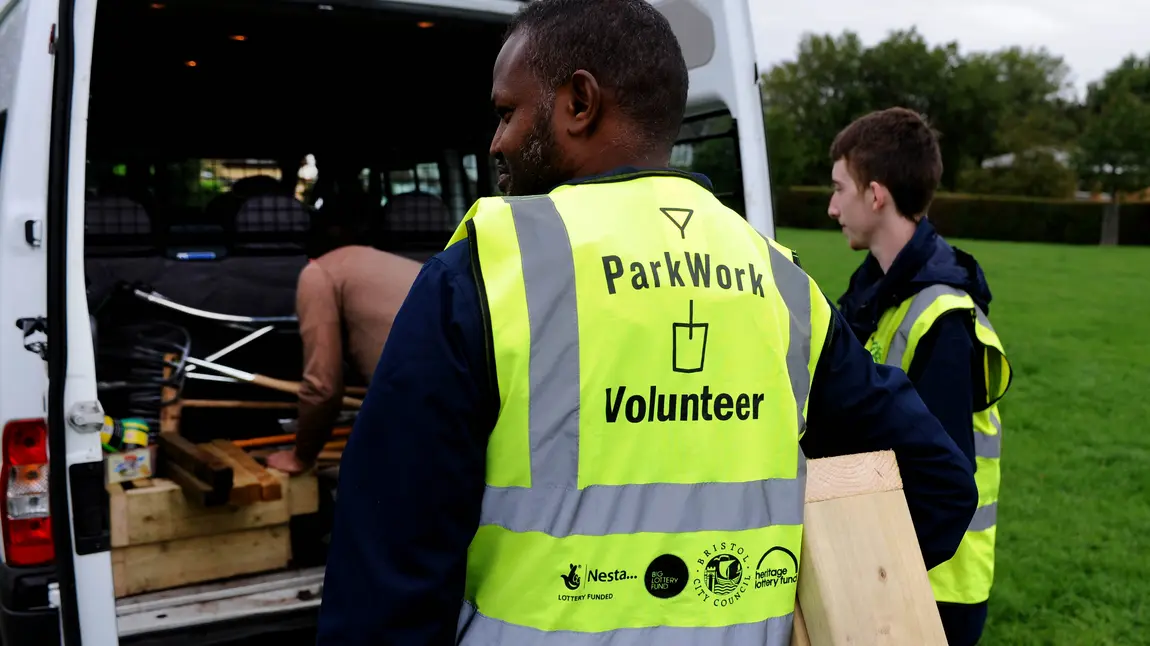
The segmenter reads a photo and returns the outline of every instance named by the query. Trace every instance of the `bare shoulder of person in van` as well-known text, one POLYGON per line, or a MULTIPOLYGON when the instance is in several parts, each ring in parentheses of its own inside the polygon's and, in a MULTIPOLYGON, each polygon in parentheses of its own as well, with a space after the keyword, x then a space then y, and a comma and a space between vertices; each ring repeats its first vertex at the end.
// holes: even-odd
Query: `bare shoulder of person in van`
POLYGON ((929 569, 953 556, 976 509, 978 496, 971 463, 927 408, 906 375, 901 370, 876 363, 851 332, 841 314, 832 307, 832 321, 827 340, 814 375, 808 406, 808 429, 800 445, 807 457, 813 458, 889 449, 894 450, 902 476, 906 498, 925 563, 929 569))

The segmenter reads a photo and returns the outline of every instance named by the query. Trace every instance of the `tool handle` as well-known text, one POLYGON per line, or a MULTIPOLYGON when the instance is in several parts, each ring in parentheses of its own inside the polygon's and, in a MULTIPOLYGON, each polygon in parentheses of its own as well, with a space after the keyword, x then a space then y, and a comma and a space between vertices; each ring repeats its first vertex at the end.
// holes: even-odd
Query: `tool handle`
MULTIPOLYGON (((255 374, 251 383, 260 386, 284 392, 298 395, 300 387, 299 382, 289 381, 268 377, 263 375, 255 374)), ((359 408, 362 404, 362 400, 346 396, 342 399, 344 407, 359 408)))

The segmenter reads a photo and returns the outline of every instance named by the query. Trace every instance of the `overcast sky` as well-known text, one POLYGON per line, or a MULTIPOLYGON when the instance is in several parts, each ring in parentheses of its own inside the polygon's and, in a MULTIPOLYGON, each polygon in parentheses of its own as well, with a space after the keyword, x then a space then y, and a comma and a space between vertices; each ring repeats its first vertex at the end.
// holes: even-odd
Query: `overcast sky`
POLYGON ((775 63, 794 58, 798 42, 804 32, 838 34, 847 29, 857 32, 867 46, 882 40, 890 30, 914 26, 932 44, 955 40, 964 52, 990 50, 1010 45, 1043 46, 1064 57, 1072 72, 1072 79, 1081 96, 1085 91, 1086 83, 1097 79, 1129 53, 1145 56, 1150 50, 1150 0, 751 0, 759 62, 764 69, 775 63))

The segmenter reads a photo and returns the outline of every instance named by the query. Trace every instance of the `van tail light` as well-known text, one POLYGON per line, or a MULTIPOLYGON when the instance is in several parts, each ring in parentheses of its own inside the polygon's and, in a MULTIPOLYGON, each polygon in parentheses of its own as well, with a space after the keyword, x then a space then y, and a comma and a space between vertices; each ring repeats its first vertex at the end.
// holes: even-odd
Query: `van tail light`
POLYGON ((0 467, 0 482, 7 507, 1 515, 5 562, 14 566, 31 566, 49 563, 54 559, 55 553, 49 509, 47 427, 44 419, 11 420, 4 426, 2 439, 3 461, 0 467))

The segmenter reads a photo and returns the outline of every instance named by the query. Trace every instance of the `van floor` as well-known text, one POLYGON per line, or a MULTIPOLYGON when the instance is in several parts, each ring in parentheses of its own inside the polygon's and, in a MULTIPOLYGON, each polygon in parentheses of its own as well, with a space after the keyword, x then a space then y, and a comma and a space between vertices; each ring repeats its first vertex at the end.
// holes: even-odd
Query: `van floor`
MULTIPOLYGON (((324 571, 323 567, 314 567, 176 589, 125 598, 117 601, 117 622, 122 645, 133 644, 132 637, 147 635, 149 641, 159 638, 164 644, 175 643, 173 632, 198 644, 207 643, 199 629, 210 626, 212 631, 233 634, 238 638, 246 631, 227 626, 231 622, 241 620, 252 623, 258 632, 268 632, 268 627, 259 621, 274 613, 277 617, 304 614, 314 615, 320 606, 324 571)), ((297 630, 308 631, 311 623, 305 620, 297 630)), ((242 638, 244 644, 252 644, 252 634, 242 638)), ((276 639, 276 645, 291 643, 276 639)))

